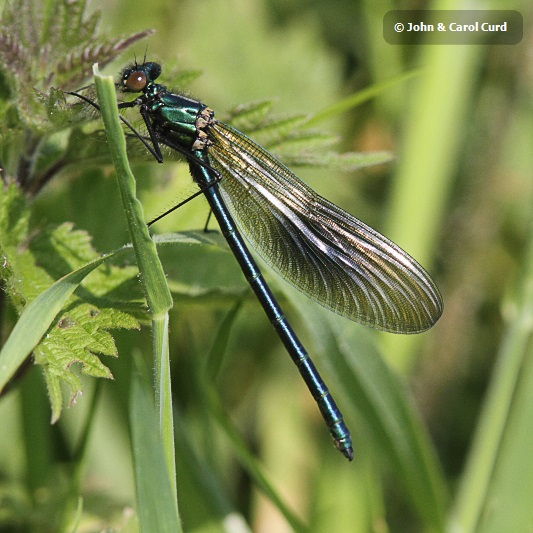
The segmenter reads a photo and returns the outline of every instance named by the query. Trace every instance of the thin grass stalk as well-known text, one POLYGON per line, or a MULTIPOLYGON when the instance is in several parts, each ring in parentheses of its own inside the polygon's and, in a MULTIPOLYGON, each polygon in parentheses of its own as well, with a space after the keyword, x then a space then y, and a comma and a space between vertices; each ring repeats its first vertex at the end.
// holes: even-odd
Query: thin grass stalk
POLYGON ((103 77, 99 75, 98 69, 95 64, 94 71, 98 99, 108 139, 126 217, 148 306, 152 316, 155 387, 156 405, 159 411, 159 422, 171 486, 177 497, 174 452, 173 427, 168 342, 168 311, 173 304, 162 266, 156 251, 155 245, 145 224, 142 206, 136 196, 136 184, 127 158, 125 137, 119 119, 116 93, 112 77, 103 77))

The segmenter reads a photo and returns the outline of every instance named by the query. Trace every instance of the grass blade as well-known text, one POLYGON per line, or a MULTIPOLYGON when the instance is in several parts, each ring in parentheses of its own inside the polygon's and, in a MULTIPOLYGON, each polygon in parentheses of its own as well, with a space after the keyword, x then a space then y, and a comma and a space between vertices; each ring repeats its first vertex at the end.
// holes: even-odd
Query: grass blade
POLYGON ((383 82, 377 83, 358 92, 338 102, 327 107, 321 111, 313 115, 304 125, 310 126, 339 114, 343 113, 368 101, 380 95, 387 90, 392 87, 407 80, 420 73, 419 69, 402 73, 383 82))
POLYGON ((178 512, 177 501, 174 495, 168 475, 166 455, 158 425, 158 418, 149 384, 149 378, 143 370, 141 357, 135 357, 136 368, 133 373, 130 400, 130 421, 132 446, 134 462, 137 499, 137 509, 140 521, 141 531, 164 531, 180 533, 182 530, 178 512))
POLYGON ((136 196, 136 183, 127 158, 125 137, 119 118, 114 82, 111 76, 101 77, 95 64, 94 71, 98 99, 115 168, 119 187, 140 274, 148 305, 152 315, 154 372, 156 381, 155 386, 156 404, 159 410, 160 429, 165 449, 169 477, 175 498, 177 498, 175 460, 174 453, 173 424, 168 343, 168 311, 172 305, 172 300, 163 269, 156 251, 156 247, 145 224, 142 206, 136 196))
MULTIPOLYGON (((531 384, 533 369, 532 335, 533 329, 533 232, 530 237, 529 252, 524 275, 518 286, 508 319, 507 330, 502 342, 482 413, 456 499, 456 504, 451 518, 452 530, 468 532, 479 530, 479 523, 486 514, 498 510, 498 514, 508 514, 508 520, 504 530, 514 524, 511 530, 520 531, 527 527, 516 522, 524 507, 520 508, 520 502, 526 502, 525 509, 529 509, 529 502, 533 496, 532 470, 525 465, 531 447, 530 414, 533 407, 533 391, 531 384), (512 487, 500 493, 496 499, 489 497, 490 490, 498 491, 498 486, 492 487, 494 479, 500 488, 506 483, 512 487), (504 460, 515 464, 511 468, 500 465, 504 460)), ((530 524, 531 513, 527 510, 526 524, 530 524)))
POLYGON ((248 448, 243 439, 222 406, 214 388, 204 380, 202 387, 202 396, 206 404, 207 410, 216 421, 229 440, 236 457, 240 464, 246 471, 255 484, 276 507, 285 518, 294 531, 303 533, 309 530, 294 513, 288 508, 283 499, 267 479, 262 470, 258 462, 248 448))
POLYGON ((172 301, 163 270, 156 251, 155 245, 148 231, 144 218, 142 206, 136 196, 136 184, 127 159, 125 136, 118 115, 117 99, 113 78, 109 76, 103 77, 98 74, 98 70, 95 65, 95 83, 101 112, 108 139, 113 161, 117 174, 118 183, 137 261, 148 304, 154 317, 164 314, 172 307, 172 301))

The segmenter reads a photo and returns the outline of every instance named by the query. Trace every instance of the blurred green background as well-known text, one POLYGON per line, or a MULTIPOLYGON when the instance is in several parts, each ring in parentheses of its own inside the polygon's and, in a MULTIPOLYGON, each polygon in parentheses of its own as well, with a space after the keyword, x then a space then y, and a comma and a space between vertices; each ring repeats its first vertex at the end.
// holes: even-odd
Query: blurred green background
MULTIPOLYGON (((433 473, 445 488, 439 501, 447 517, 438 509, 421 512, 385 452, 375 444, 375 429, 365 423, 365 415, 348 409, 344 393, 337 398, 355 440, 356 460, 348 465, 334 449, 311 398, 256 302, 247 297, 232 327, 227 354, 218 383, 226 407, 260 460, 276 490, 295 514, 316 531, 402 531, 437 530, 459 524, 458 531, 522 531, 533 528, 533 512, 527 509, 533 490, 530 461, 533 396, 529 391, 532 317, 533 75, 532 11, 530 2, 486 2, 484 8, 516 9, 524 15, 524 40, 517 46, 391 46, 383 41, 381 21, 387 10, 405 8, 459 9, 464 6, 452 1, 416 3, 280 0, 102 1, 89 3, 89 10, 101 8, 103 33, 130 33, 153 27, 157 33, 124 54, 122 61, 105 69, 112 75, 135 56, 203 71, 189 92, 223 116, 224 111, 242 102, 275 98, 278 112, 314 113, 358 91, 415 68, 418 75, 380 92, 379 96, 318 126, 340 135, 339 151, 391 150, 397 157, 393 164, 351 174, 330 170, 297 169, 297 173, 321 194, 391 238, 431 272, 444 297, 445 312, 433 330, 412 338, 372 332, 342 319, 336 324, 355 359, 360 349, 384 358, 403 383, 407 401, 419 410, 435 450, 441 472, 433 473), (490 427, 501 428, 499 436, 473 438, 490 427), (483 452, 481 440, 494 442, 494 450, 483 452), (466 508, 478 497, 477 511, 466 508), (515 360, 514 372, 505 366, 515 360)), ((257 490, 220 433, 205 435, 204 412, 195 402, 194 374, 244 284, 233 259, 191 251, 172 267, 186 277, 188 271, 223 280, 237 289, 213 298, 176 296, 171 318, 173 388, 184 429, 200 447, 208 476, 215 476, 221 502, 207 501, 198 478, 190 473, 188 451, 177 447, 179 507, 186 531, 230 530, 243 519, 253 531, 291 531, 278 510, 257 490)), ((46 393, 37 369, 32 369, 20 389, 0 399, 0 531, 19 531, 1 503, 25 500, 12 487, 27 487, 36 464, 47 464, 45 477, 61 484, 69 454, 78 436, 94 383, 86 379, 86 394, 50 428, 46 393), (33 438, 42 442, 42 459, 27 456, 21 418, 33 417, 33 438)), ((89 446, 84 485, 85 515, 78 531, 98 531, 108 527, 129 530, 127 508, 135 503, 127 420, 127 391, 132 352, 150 350, 150 334, 145 332, 117 332, 119 359, 107 361, 115 380, 105 383, 89 446)), ((97 251, 106 252, 129 241, 115 184, 109 169, 81 170, 51 182, 34 203, 35 218, 43 224, 71 221, 91 234, 97 251)), ((134 169, 148 219, 195 191, 185 165, 147 163, 134 169)), ((334 393, 339 386, 319 348, 321 334, 288 304, 287 312, 334 393)), ((202 228, 209 210, 201 198, 161 221, 158 232, 202 228)), ((162 82, 179 91, 162 72, 162 82)), ((51 500, 45 489, 35 499, 51 500)))

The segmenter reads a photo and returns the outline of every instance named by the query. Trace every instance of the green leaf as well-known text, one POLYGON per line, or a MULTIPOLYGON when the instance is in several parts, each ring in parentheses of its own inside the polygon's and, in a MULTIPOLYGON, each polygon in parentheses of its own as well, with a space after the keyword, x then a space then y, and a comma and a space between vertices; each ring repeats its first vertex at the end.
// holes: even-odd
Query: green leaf
POLYGON ((269 150, 277 153, 294 152, 298 153, 304 151, 313 152, 317 150, 323 150, 338 142, 339 136, 319 130, 307 130, 297 129, 292 132, 283 138, 279 144, 270 144, 269 150))
POLYGON ((344 171, 355 170, 388 163, 394 160, 394 156, 389 152, 364 152, 366 153, 351 152, 339 154, 335 152, 331 152, 317 153, 308 151, 307 148, 298 153, 293 152, 291 153, 275 152, 285 164, 295 166, 304 166, 325 167, 344 171))
POLYGON ((268 116, 249 131, 243 132, 252 136, 255 142, 268 150, 272 146, 282 145, 285 140, 295 134, 302 125, 306 123, 307 119, 306 115, 294 115, 292 116, 268 116))
POLYGON ((61 380, 69 385, 72 403, 81 391, 81 384, 73 363, 79 363, 83 374, 111 378, 111 373, 95 354, 116 356, 116 349, 113 339, 107 330, 121 328, 139 328, 138 319, 146 315, 136 279, 137 269, 133 267, 120 268, 112 265, 104 271, 98 271, 83 284, 83 290, 76 295, 71 294, 86 276, 110 256, 100 256, 92 249, 87 232, 72 229, 72 224, 64 224, 29 234, 28 223, 28 212, 22 193, 14 183, 0 191, 0 248, 3 259, 2 277, 6 292, 21 317, 2 351, 4 366, 0 368, 0 389, 4 386, 29 353, 33 350, 36 363, 42 365, 53 409, 52 419, 57 421, 62 407, 61 380))
POLYGON ((68 299, 84 278, 105 260, 107 256, 103 256, 80 269, 73 272, 61 279, 43 292, 27 306, 3 347, 0 353, 0 390, 4 387, 23 361, 36 346, 52 322, 68 299))
POLYGON ((228 111, 227 116, 225 120, 231 125, 244 133, 253 131, 271 112, 274 104, 274 100, 265 100, 261 101, 245 103, 237 106, 228 111))
POLYGON ((262 101, 250 103, 235 107, 230 111, 227 122, 231 125, 244 133, 253 137, 254 141, 270 151, 284 163, 289 166, 302 166, 327 167, 346 171, 359 169, 375 165, 387 163, 393 160, 393 155, 387 152, 361 153, 350 152, 341 154, 323 150, 338 141, 338 137, 322 130, 312 130, 306 129, 311 120, 307 115, 277 116, 270 114, 273 106, 273 101, 262 101))
POLYGON ((140 357, 135 357, 137 369, 132 375, 132 382, 130 400, 130 420, 132 447, 135 471, 137 502, 137 510, 139 517, 142 531, 165 531, 178 533, 182 531, 178 513, 177 502, 169 480, 165 458, 165 452, 162 442, 158 421, 158 417, 149 383, 149 379, 145 371, 140 357))
POLYGON ((190 232, 154 235, 154 240, 157 244, 158 252, 168 278, 169 287, 175 299, 182 302, 190 300, 210 306, 219 306, 231 303, 247 288, 247 284, 223 236, 218 232, 191 231, 190 232), (212 269, 215 264, 217 269, 212 269))
POLYGON ((102 66, 109 63, 130 45, 153 32, 143 31, 128 36, 99 34, 97 30, 100 14, 96 12, 87 18, 85 14, 86 0, 51 0, 44 2, 32 0, 15 0, 4 4, 0 22, 0 118, 4 126, 0 129, 0 159, 4 173, 12 177, 32 194, 37 193, 43 185, 71 160, 58 154, 55 160, 49 161, 50 145, 48 141, 58 130, 78 123, 68 121, 72 116, 61 91, 77 89, 89 77, 93 63, 98 60, 102 66), (42 169, 43 161, 47 161, 47 169, 42 169))
MULTIPOLYGON (((128 46, 153 32, 148 30, 127 36, 114 36, 102 35, 97 32, 100 15, 99 11, 85 19, 86 0, 39 2, 32 2, 25 0, 15 0, 5 5, 2 15, 2 24, 0 28, 0 62, 5 68, 12 86, 22 93, 18 96, 27 102, 20 108, 30 110, 33 98, 31 94, 34 87, 45 91, 54 83, 65 88, 73 88, 90 77, 92 66, 96 60, 103 66, 115 58, 128 46)), ((28 123, 35 123, 40 118, 27 115, 28 123)))
POLYGON ((139 324, 132 316, 113 307, 105 308, 85 303, 79 303, 65 308, 55 326, 49 329, 46 335, 34 350, 35 363, 42 365, 52 405, 52 421, 54 422, 59 418, 62 407, 62 395, 59 386, 62 381, 70 387, 70 406, 74 403, 83 388, 74 364, 80 364, 80 374, 101 378, 112 378, 112 374, 96 354, 116 357, 118 353, 112 335, 105 329, 139 329, 139 324))

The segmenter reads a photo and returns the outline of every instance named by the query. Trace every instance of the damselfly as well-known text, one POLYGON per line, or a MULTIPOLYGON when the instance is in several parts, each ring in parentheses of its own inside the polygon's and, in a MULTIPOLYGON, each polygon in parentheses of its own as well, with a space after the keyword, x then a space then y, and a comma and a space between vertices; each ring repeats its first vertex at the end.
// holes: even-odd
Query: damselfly
POLYGON ((231 249, 245 276, 316 401, 337 448, 349 459, 354 458, 351 437, 337 406, 309 356, 288 322, 242 238, 241 231, 270 266, 296 288, 325 307, 343 316, 374 328, 396 333, 418 333, 430 328, 441 315, 443 308, 441 295, 431 278, 417 262, 390 240, 314 192, 273 156, 239 131, 215 119, 213 111, 201 102, 167 91, 166 87, 154 82, 162 72, 158 63, 146 62, 123 69, 120 85, 125 92, 141 93, 135 100, 118 104, 120 108, 138 107, 147 129, 149 140, 137 134, 159 162, 163 160, 160 145, 165 145, 183 154, 187 159, 192 177, 206 198, 231 249))

